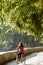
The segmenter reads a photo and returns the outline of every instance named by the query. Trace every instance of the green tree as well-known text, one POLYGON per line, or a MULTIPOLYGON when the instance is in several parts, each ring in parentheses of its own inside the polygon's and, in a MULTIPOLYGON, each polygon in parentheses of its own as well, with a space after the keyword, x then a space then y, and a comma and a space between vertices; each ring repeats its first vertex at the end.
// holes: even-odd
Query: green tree
POLYGON ((43 32, 43 0, 11 0, 13 1, 9 0, 0 0, 0 22, 5 23, 3 22, 8 22, 5 24, 9 23, 9 25, 10 25, 12 29, 10 30, 14 30, 14 28, 18 29, 18 31, 24 31, 32 33, 38 36, 40 36, 43 32))

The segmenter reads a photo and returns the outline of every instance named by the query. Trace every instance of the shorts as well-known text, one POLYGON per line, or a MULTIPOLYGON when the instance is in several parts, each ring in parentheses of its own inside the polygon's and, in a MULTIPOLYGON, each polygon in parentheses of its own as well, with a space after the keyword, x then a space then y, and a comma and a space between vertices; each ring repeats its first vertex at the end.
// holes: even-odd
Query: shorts
POLYGON ((19 52, 18 55, 18 59, 21 58, 21 55, 24 54, 19 52))

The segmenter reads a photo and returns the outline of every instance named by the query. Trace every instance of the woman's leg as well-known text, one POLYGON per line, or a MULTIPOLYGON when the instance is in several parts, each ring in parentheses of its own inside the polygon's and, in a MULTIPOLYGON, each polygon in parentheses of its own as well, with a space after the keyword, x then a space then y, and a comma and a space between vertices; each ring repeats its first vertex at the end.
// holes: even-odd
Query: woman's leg
POLYGON ((21 63, 24 59, 24 57, 22 53, 21 56, 21 63))

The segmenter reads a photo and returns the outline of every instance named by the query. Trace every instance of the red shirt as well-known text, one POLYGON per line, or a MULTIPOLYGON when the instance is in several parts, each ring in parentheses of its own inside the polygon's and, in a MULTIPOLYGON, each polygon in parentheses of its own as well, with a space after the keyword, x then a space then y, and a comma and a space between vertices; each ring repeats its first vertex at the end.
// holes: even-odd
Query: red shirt
POLYGON ((24 46, 19 46, 20 52, 20 53, 24 53, 24 46))

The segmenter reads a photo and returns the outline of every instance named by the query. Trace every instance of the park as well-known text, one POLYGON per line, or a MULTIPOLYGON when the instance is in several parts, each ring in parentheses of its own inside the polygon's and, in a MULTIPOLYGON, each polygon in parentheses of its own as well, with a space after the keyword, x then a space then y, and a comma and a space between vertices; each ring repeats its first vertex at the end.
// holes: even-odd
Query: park
MULTIPOLYGON (((20 41, 23 45, 24 47, 24 58, 26 58, 26 61, 25 62, 32 65, 43 65, 43 58, 42 60, 43 56, 43 0, 0 0, 0 65, 14 65, 12 64, 16 65, 16 55, 17 49, 16 49, 20 41), (35 61, 36 59, 37 61, 38 62, 35 61), (39 63, 40 62, 42 63, 39 63)), ((24 64, 19 63, 18 65, 22 65, 24 64)))

